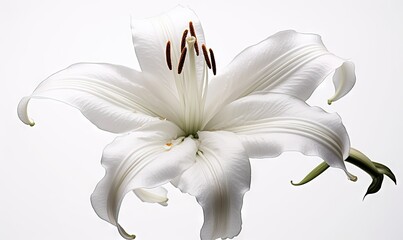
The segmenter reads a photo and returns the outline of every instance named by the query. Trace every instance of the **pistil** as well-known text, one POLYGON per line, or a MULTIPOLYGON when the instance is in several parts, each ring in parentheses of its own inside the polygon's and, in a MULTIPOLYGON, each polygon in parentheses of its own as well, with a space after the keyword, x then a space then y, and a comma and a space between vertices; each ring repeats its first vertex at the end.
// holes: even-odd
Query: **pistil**
POLYGON ((188 133, 194 134, 197 132, 201 115, 200 110, 200 104, 201 104, 199 96, 200 96, 197 78, 196 67, 196 60, 195 51, 193 51, 195 42, 196 42, 196 37, 191 36, 186 39, 188 49, 191 49, 188 52, 188 65, 189 63, 188 71, 184 76, 188 78, 185 81, 186 88, 187 102, 185 105, 186 112, 185 116, 185 122, 186 128, 188 133))

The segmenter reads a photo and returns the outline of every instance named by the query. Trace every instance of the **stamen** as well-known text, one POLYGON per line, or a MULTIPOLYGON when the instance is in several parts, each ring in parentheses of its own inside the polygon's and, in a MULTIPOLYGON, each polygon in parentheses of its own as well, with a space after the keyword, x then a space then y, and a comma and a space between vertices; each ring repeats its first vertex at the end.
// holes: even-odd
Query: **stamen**
POLYGON ((211 65, 207 50, 206 46, 204 45, 206 44, 202 44, 202 50, 204 57, 206 63, 209 69, 211 69, 211 65))
POLYGON ((169 70, 172 70, 171 52, 171 46, 170 41, 168 41, 166 47, 166 60, 169 70))
POLYGON ((184 47, 181 53, 178 67, 178 74, 180 74, 182 72, 186 56, 187 50, 187 49, 188 48, 184 47))
POLYGON ((191 36, 196 37, 195 31, 192 21, 189 22, 189 27, 191 35, 191 36))
POLYGON ((197 56, 199 56, 199 51, 197 37, 194 44, 194 48, 197 56))
POLYGON ((216 75, 216 64, 214 54, 212 49, 210 48, 209 50, 211 59, 212 69, 214 75, 216 75))
POLYGON ((164 147, 165 150, 170 150, 172 148, 173 144, 172 142, 169 142, 165 144, 164 147))
POLYGON ((191 35, 192 36, 196 38, 196 40, 194 44, 194 48, 197 56, 199 56, 199 51, 197 39, 194 27, 192 21, 189 22, 189 27, 191 35))
POLYGON ((188 34, 188 30, 186 29, 183 33, 181 41, 181 51, 185 48, 186 42, 186 38, 188 34))
POLYGON ((185 138, 186 137, 180 137, 176 139, 173 139, 169 141, 164 145, 164 149, 166 150, 170 150, 173 147, 177 145, 182 143, 185 138))

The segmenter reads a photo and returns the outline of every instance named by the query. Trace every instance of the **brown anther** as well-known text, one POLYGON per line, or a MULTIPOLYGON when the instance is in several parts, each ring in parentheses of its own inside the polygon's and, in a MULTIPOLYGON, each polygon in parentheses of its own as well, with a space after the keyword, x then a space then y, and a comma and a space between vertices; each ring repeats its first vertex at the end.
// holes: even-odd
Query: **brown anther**
POLYGON ((191 35, 191 36, 196 37, 196 35, 194 27, 192 21, 189 22, 189 27, 191 35))
POLYGON ((178 67, 178 74, 180 74, 182 72, 186 56, 187 50, 187 49, 188 48, 184 47, 181 53, 179 62, 178 67))
POLYGON ((192 22, 190 20, 189 25, 189 27, 191 36, 195 37, 196 39, 194 44, 194 48, 197 56, 199 56, 199 50, 198 43, 194 27, 192 22))
POLYGON ((216 64, 214 54, 212 49, 210 48, 209 50, 211 59, 212 69, 214 75, 216 75, 216 64))
POLYGON ((202 44, 202 50, 205 61, 209 69, 211 69, 211 65, 207 50, 206 46, 204 45, 206 44, 202 44))
POLYGON ((199 56, 199 50, 197 38, 194 43, 194 48, 197 56, 199 56))
POLYGON ((181 51, 185 48, 186 42, 186 38, 188 34, 188 30, 186 29, 183 33, 181 41, 181 51))
POLYGON ((169 70, 172 70, 171 52, 171 46, 170 41, 168 41, 166 47, 166 60, 169 70))

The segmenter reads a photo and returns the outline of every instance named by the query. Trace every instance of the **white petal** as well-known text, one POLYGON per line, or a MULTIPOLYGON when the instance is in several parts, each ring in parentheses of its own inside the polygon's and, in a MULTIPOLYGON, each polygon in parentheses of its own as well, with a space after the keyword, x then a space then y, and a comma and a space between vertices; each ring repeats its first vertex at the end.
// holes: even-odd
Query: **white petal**
POLYGON ((153 203, 158 203, 164 206, 167 206, 167 202, 168 200, 167 195, 167 191, 165 188, 161 187, 158 187, 150 189, 141 188, 135 189, 134 192, 139 199, 140 199, 144 202, 153 203))
POLYGON ((339 99, 348 93, 353 87, 355 83, 355 66, 352 62, 348 61, 346 61, 337 69, 336 70, 333 77, 333 81, 335 88, 335 94, 328 101, 329 104, 339 99))
POLYGON ((340 168, 345 170, 344 159, 348 157, 350 146, 349 138, 345 128, 342 123, 340 117, 335 113, 330 114, 317 107, 311 107, 301 100, 291 96, 273 93, 258 95, 253 95, 242 98, 228 105, 213 118, 205 129, 212 130, 221 130, 234 132, 239 136, 250 158, 257 158, 274 157, 279 155, 285 151, 298 151, 306 155, 315 156, 319 156, 331 166, 340 168))
POLYGON ((204 212, 204 223, 201 232, 201 240, 209 240, 219 238, 232 238, 239 234, 242 225, 241 214, 244 193, 249 190, 250 184, 250 165, 249 160, 242 145, 233 133, 225 132, 199 132, 200 145, 196 163, 173 182, 182 191, 196 197, 204 212))
POLYGON ((334 101, 340 98, 350 91, 355 82, 354 64, 338 57, 327 51, 321 40, 320 36, 312 34, 304 34, 293 31, 284 31, 276 34, 257 44, 246 49, 242 52, 221 72, 212 80, 209 86, 209 97, 207 103, 208 115, 211 116, 220 109, 220 107, 242 97, 255 92, 266 91, 276 92, 291 95, 304 100, 308 99, 317 86, 331 73, 337 71, 333 78, 336 89, 336 93, 328 102, 334 101))
POLYGON ((129 131, 139 127, 147 122, 155 120, 156 117, 167 118, 174 122, 177 118, 175 112, 170 110, 177 104, 174 96, 169 97, 159 93, 164 89, 153 86, 141 73, 126 67, 108 64, 80 63, 69 67, 52 75, 40 84, 31 95, 22 99, 18 107, 18 115, 23 122, 30 125, 34 124, 27 114, 27 106, 31 98, 48 98, 60 101, 69 104, 78 109, 92 122, 101 129, 108 131, 117 133, 129 131))
POLYGON ((130 235, 128 235, 118 223, 119 208, 124 197, 129 191, 140 189, 140 192, 146 189, 152 189, 164 184, 179 175, 194 163, 197 150, 196 142, 190 138, 187 138, 168 149, 164 147, 183 134, 181 130, 173 124, 167 121, 160 121, 148 124, 137 131, 131 133, 117 138, 105 148, 102 159, 102 164, 106 170, 106 175, 98 184, 91 197, 91 201, 94 209, 99 217, 118 227, 119 231, 123 237, 130 239, 130 235))
MULTIPOLYGON (((140 65, 143 72, 152 76, 160 81, 173 92, 176 92, 175 83, 174 79, 176 74, 180 56, 182 35, 185 29, 189 29, 189 22, 192 21, 201 53, 201 44, 205 42, 203 30, 200 22, 195 13, 191 10, 182 6, 178 6, 170 11, 156 17, 140 20, 132 19, 132 34, 135 51, 140 65), (169 40, 171 43, 171 48, 172 64, 173 70, 169 70, 166 61, 166 45, 169 40)), ((204 57, 196 58, 197 77, 199 81, 202 80, 204 64, 204 57)))

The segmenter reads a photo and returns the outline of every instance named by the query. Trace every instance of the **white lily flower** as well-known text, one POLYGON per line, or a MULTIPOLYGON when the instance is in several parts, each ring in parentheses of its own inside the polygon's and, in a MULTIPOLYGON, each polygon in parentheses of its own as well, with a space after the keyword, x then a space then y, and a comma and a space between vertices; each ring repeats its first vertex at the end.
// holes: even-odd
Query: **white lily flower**
POLYGON ((352 178, 345 168, 344 161, 348 156, 350 147, 349 138, 338 114, 330 114, 317 107, 311 107, 304 102, 328 75, 335 71, 333 79, 336 90, 329 103, 340 98, 350 91, 355 82, 354 65, 328 52, 318 35, 286 31, 280 32, 243 51, 222 71, 217 68, 212 49, 207 49, 201 25, 193 11, 183 7, 178 7, 160 16, 132 23, 133 41, 141 72, 122 66, 98 63, 83 63, 75 64, 51 76, 40 84, 31 95, 22 99, 18 107, 18 113, 21 120, 28 125, 35 125, 26 112, 28 103, 32 98, 49 98, 64 102, 77 108, 100 129, 115 133, 124 133, 104 149, 102 161, 107 173, 97 186, 91 198, 92 204, 99 217, 118 227, 120 234, 127 239, 134 239, 118 223, 119 209, 124 196, 132 190, 142 201, 167 204, 166 190, 160 186, 170 181, 183 192, 194 195, 203 209, 205 221, 201 230, 201 239, 231 238, 238 235, 241 229, 241 211, 244 193, 249 190, 251 174, 249 158, 264 158, 277 156, 285 151, 298 151, 307 155, 319 156, 331 166, 342 169, 352 178), (210 67, 215 77, 208 78, 210 67))

